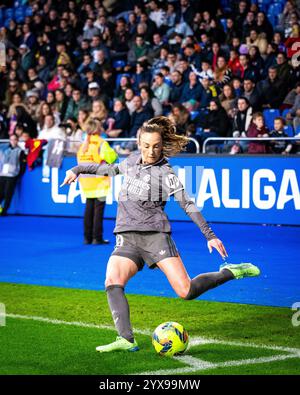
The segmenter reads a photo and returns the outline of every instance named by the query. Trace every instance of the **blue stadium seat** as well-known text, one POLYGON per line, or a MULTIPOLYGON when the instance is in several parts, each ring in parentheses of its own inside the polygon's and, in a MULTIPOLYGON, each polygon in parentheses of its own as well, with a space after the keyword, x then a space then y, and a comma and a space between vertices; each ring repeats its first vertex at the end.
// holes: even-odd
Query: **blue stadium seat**
POLYGON ((192 111, 191 110, 190 115, 192 122, 198 115, 199 117, 200 112, 198 111, 192 111))
POLYGON ((4 15, 5 19, 13 19, 14 15, 14 9, 12 8, 6 8, 4 12, 4 15))
POLYGON ((284 128, 285 133, 289 136, 287 137, 294 137, 294 130, 292 125, 285 125, 284 128))
POLYGON ((280 116, 280 111, 277 109, 265 109, 263 112, 264 117, 266 125, 270 130, 273 130, 274 126, 274 119, 279 116, 280 116))
POLYGON ((19 7, 15 9, 14 18, 17 23, 22 23, 24 21, 25 17, 25 7, 19 7))
POLYGON ((7 18, 9 19, 5 19, 4 22, 4 26, 7 28, 9 28, 10 20, 11 22, 12 18, 7 18))
POLYGON ((116 68, 121 68, 125 67, 126 63, 124 60, 115 60, 113 63, 113 67, 116 68))
POLYGON ((277 16, 273 14, 267 14, 267 17, 270 22, 274 28, 277 24, 277 16))
POLYGON ((25 16, 32 16, 33 14, 33 12, 32 7, 28 6, 27 8, 26 6, 25 12, 25 16))
POLYGON ((278 18, 278 15, 282 13, 283 7, 284 6, 280 3, 273 3, 275 4, 271 4, 268 9, 268 14, 276 15, 278 18))
POLYGON ((286 118, 287 114, 292 110, 290 109, 284 109, 282 112, 281 116, 284 118, 286 118))
POLYGON ((223 27, 223 29, 226 33, 227 29, 227 19, 223 18, 221 19, 220 20, 220 21, 223 27))

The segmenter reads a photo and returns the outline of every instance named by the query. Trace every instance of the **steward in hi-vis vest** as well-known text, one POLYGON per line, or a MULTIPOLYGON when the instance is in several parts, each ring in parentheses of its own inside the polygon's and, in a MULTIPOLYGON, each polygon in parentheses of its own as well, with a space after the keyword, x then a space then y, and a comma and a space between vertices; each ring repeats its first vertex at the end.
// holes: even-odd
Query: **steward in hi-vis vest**
MULTIPOLYGON (((106 198, 110 189, 110 178, 106 176, 92 175, 86 174, 79 178, 81 189, 86 198, 86 205, 84 217, 84 244, 106 244, 110 242, 103 239, 103 217, 106 198)), ((79 165, 88 164, 111 164, 116 161, 118 155, 100 135, 102 128, 101 122, 97 120, 89 120, 87 127, 87 137, 85 142, 81 145, 77 154, 77 160, 79 165)))
MULTIPOLYGON (((110 164, 115 162, 118 156, 116 152, 110 147, 107 141, 106 141, 98 135, 87 135, 88 142, 85 142, 81 145, 77 154, 77 158, 78 164, 89 164, 94 163, 101 164, 106 163, 110 164)), ((94 175, 82 175, 79 180, 81 188, 86 198, 97 198, 107 196, 110 188, 110 177, 106 177, 94 175)))

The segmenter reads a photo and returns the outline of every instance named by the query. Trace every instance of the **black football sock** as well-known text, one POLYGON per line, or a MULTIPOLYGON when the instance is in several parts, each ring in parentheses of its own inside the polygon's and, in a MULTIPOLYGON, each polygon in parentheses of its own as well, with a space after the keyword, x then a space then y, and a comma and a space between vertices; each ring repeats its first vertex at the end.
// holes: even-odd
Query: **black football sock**
POLYGON ((214 288, 230 280, 234 279, 233 275, 228 269, 224 269, 218 272, 208 273, 199 275, 191 280, 190 289, 188 295, 183 299, 190 300, 194 299, 210 289, 214 288))
POLYGON ((120 285, 111 285, 106 287, 107 297, 113 320, 118 333, 121 336, 127 340, 132 343, 134 342, 134 338, 132 329, 130 321, 130 315, 128 302, 126 297, 124 293, 124 288, 120 285))

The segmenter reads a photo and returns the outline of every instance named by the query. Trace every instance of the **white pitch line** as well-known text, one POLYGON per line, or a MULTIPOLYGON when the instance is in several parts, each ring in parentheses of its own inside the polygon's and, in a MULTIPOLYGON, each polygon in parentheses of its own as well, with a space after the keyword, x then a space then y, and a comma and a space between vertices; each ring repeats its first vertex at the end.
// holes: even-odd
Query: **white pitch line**
POLYGON ((256 343, 252 343, 237 341, 228 341, 211 338, 199 337, 195 337, 191 339, 190 338, 189 344, 193 347, 199 345, 212 343, 215 344, 219 344, 232 346, 245 347, 256 348, 272 350, 280 351, 290 353, 296 354, 300 353, 300 349, 296 348, 285 347, 272 345, 268 345, 256 343))
POLYGON ((254 364, 259 364, 271 362, 280 361, 293 358, 299 358, 300 355, 296 354, 290 354, 286 355, 281 355, 249 359, 239 360, 235 360, 217 363, 212 363, 205 361, 199 359, 191 356, 182 356, 173 358, 188 365, 187 367, 164 370, 151 371, 139 373, 139 375, 169 375, 190 373, 200 371, 211 369, 231 367, 238 366, 242 366, 254 364))
MULTIPOLYGON (((76 326, 80 327, 96 329, 115 330, 115 327, 107 325, 79 322, 81 321, 66 321, 55 319, 48 318, 44 317, 34 316, 21 315, 19 314, 8 313, 4 315, 9 318, 18 319, 30 320, 48 323, 57 325, 61 325, 76 326)), ((149 336, 153 333, 149 330, 146 330, 133 328, 133 329, 136 333, 144 335, 149 335, 149 336)))
MULTIPOLYGON (((196 337, 194 338, 190 338, 189 347, 206 344, 220 344, 234 346, 257 348, 286 352, 289 354, 257 358, 232 361, 213 363, 206 361, 187 355, 174 357, 174 359, 189 366, 179 368, 162 370, 139 373, 145 375, 159 375, 182 374, 194 372, 202 370, 213 369, 231 366, 237 366, 253 364, 257 364, 278 361, 293 358, 300 358, 300 349, 294 348, 290 348, 278 346, 244 342, 238 341, 226 341, 213 338, 196 337)), ((76 326, 86 328, 96 329, 115 330, 113 326, 88 323, 77 321, 66 321, 44 317, 8 313, 4 315, 9 318, 18 319, 30 320, 57 325, 61 325, 76 326)), ((134 332, 142 335, 151 336, 152 331, 148 329, 142 329, 134 328, 134 332)))

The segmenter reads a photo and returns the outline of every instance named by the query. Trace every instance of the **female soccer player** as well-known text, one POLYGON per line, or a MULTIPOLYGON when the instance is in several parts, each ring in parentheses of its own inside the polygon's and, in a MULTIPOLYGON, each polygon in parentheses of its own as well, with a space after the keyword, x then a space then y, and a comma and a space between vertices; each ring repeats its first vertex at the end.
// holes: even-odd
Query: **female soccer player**
POLYGON ((125 285, 137 272, 143 268, 144 262, 151 268, 158 267, 166 276, 177 295, 185 300, 192 300, 207 291, 230 280, 259 275, 260 271, 257 267, 249 263, 237 264, 223 264, 218 272, 201 274, 191 280, 188 275, 171 235, 171 229, 167 216, 164 211, 165 203, 172 194, 186 213, 200 229, 208 241, 208 248, 210 253, 214 247, 224 259, 228 256, 223 244, 216 236, 185 191, 183 187, 166 158, 174 155, 180 152, 188 142, 187 138, 176 134, 176 128, 167 117, 161 116, 150 119, 140 129, 138 135, 138 147, 140 152, 132 154, 119 164, 101 164, 79 165, 66 172, 66 176, 62 185, 69 184, 75 180, 79 174, 92 174, 113 176, 121 174, 125 176, 119 196, 117 217, 114 232, 116 236, 116 244, 108 263, 105 284, 109 305, 118 335, 115 342, 95 348, 100 352, 108 352, 117 350, 138 351, 138 345, 134 337, 130 321, 129 306, 124 291, 125 285))

